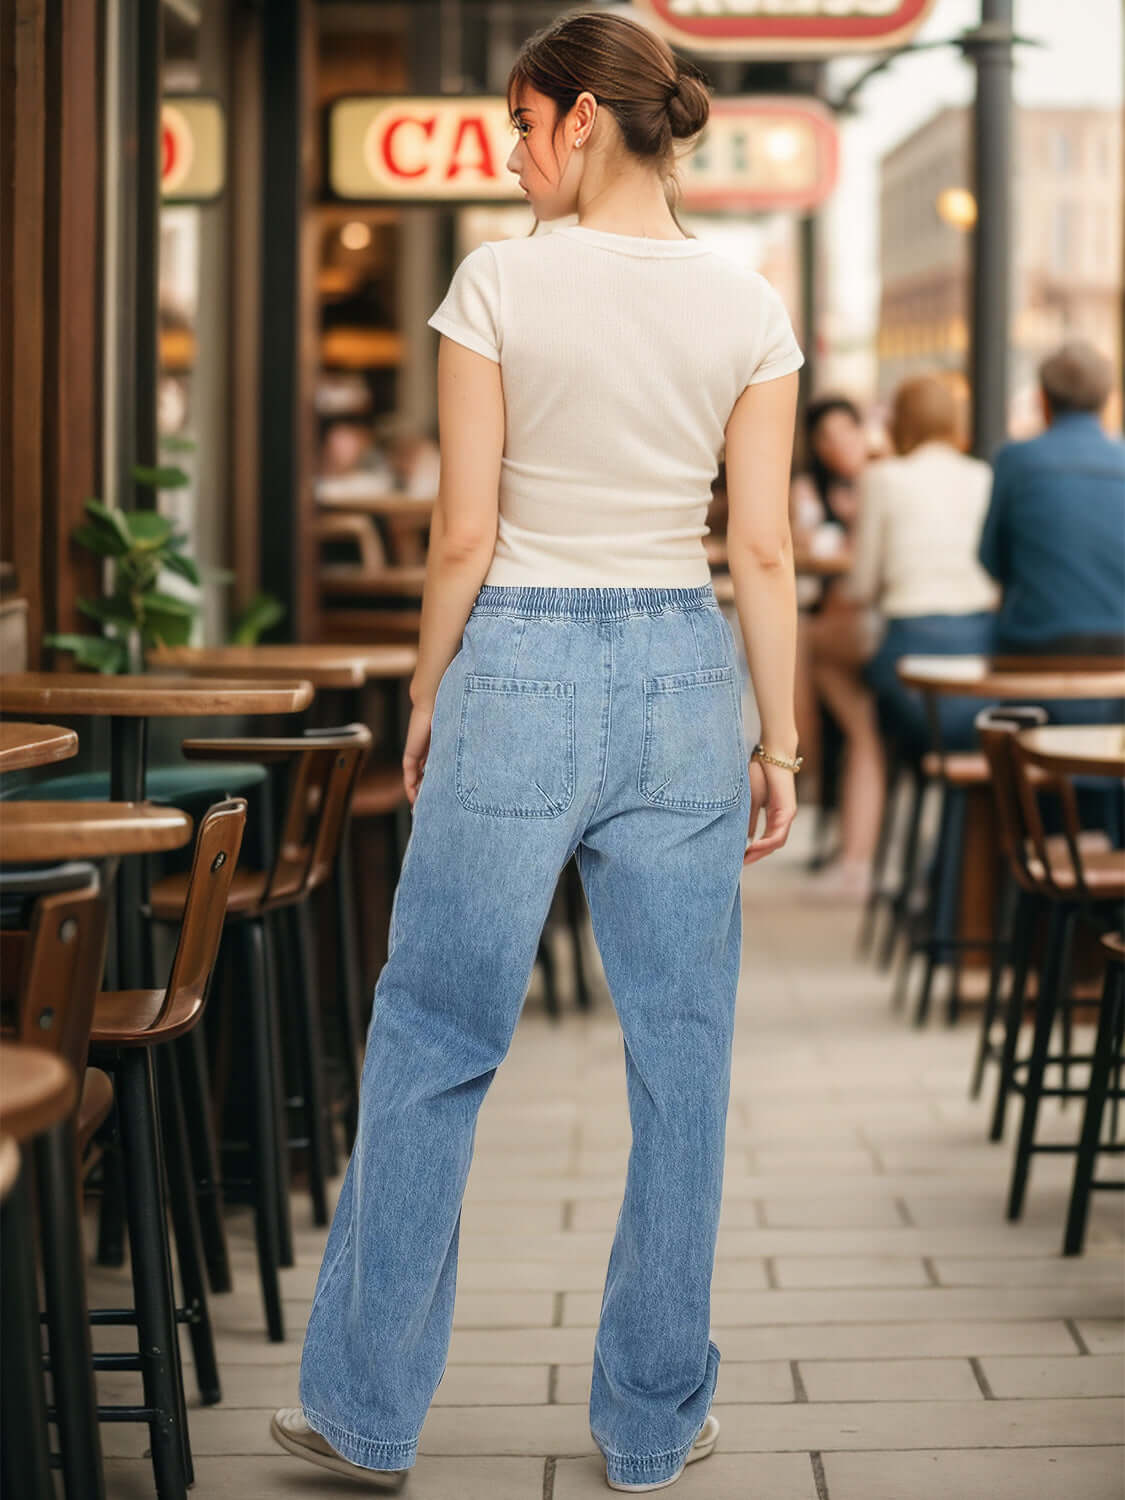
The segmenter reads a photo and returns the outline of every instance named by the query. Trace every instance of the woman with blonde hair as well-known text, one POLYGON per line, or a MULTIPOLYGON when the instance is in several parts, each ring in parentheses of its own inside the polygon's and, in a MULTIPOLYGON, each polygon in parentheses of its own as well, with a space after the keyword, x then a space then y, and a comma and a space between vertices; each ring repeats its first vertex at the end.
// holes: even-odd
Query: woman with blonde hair
POLYGON ((711 1280, 720 1206, 741 931, 741 871, 783 845, 795 811, 793 675, 796 608, 786 499, 801 355, 782 302, 767 282, 684 233, 669 200, 677 142, 695 137, 709 117, 706 79, 645 26, 595 10, 562 17, 527 40, 511 69, 508 104, 518 137, 508 162, 540 221, 578 217, 545 233, 481 245, 462 260, 436 313, 441 470, 403 765, 414 820, 392 906, 387 960, 378 978, 363 1070, 359 1123, 318 1276, 300 1367, 300 1406, 274 1414, 276 1440, 307 1461, 387 1489, 399 1486, 416 1459, 420 1429, 448 1361, 463 1197, 481 1102, 509 1047, 560 870, 576 856, 623 1034, 633 1141, 596 1338, 588 1418, 612 1489, 663 1489, 714 1448, 719 1423, 711 1411, 721 1355, 709 1332, 711 1280), (724 443, 730 515, 727 545, 763 741, 747 761, 734 636, 718 606, 701 537, 724 443))

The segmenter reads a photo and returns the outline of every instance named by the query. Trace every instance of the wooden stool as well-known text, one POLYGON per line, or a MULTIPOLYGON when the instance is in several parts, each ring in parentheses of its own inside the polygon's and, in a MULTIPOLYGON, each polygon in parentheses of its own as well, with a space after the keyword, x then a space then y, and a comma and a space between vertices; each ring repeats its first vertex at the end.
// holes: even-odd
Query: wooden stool
MULTIPOLYGON (((172 1281, 162 1154, 154 1075, 162 1045, 190 1031, 202 1016, 245 824, 246 800, 238 798, 216 804, 201 821, 186 887, 179 940, 166 989, 104 992, 97 996, 91 1037, 91 1058, 112 1074, 116 1091, 123 1158, 134 1295, 133 1309, 99 1310, 97 1323, 136 1323, 139 1353, 135 1363, 114 1360, 113 1368, 140 1368, 144 1385, 145 1406, 120 1410, 119 1418, 148 1422, 154 1472, 159 1500, 182 1500, 193 1477, 172 1281)), ((207 1315, 201 1255, 188 1236, 177 1239, 201 1392, 204 1400, 218 1400, 218 1376, 207 1315)), ((169 1164, 173 1215, 184 1212, 176 1200, 191 1191, 190 1159, 169 1164)))
POLYGON ((1083 1250, 1091 1189, 1122 1190, 1121 1180, 1097 1180, 1094 1174, 1099 1151, 1121 1153, 1125 1145, 1116 1141, 1117 1105, 1125 1096, 1121 1083, 1122 1050, 1125 1039, 1125 939, 1118 933, 1104 934, 1101 940, 1107 956, 1107 967, 1089 1079, 1083 1121, 1077 1154, 1063 1247, 1064 1255, 1077 1255, 1083 1250), (1109 1143, 1101 1143, 1102 1120, 1107 1099, 1112 1102, 1113 1140, 1109 1143))
MULTIPOLYGON (((287 1162, 289 1148, 306 1147, 314 1222, 325 1225, 328 1221, 326 1179, 331 1174, 317 998, 307 897, 332 875, 359 772, 373 740, 370 731, 360 723, 334 731, 317 731, 305 738, 184 742, 183 750, 188 759, 253 759, 286 766, 289 774, 286 809, 272 864, 268 870, 239 869, 229 895, 230 941, 238 941, 237 990, 250 1007, 246 1039, 255 1083, 255 1139, 245 1144, 256 1150, 255 1171, 240 1178, 224 1172, 223 1186, 247 1189, 255 1209, 264 1300, 270 1340, 281 1341, 285 1335, 276 1268, 292 1261, 287 1162), (285 1071, 279 1050, 275 970, 283 976, 287 1015, 294 1032, 292 1054, 300 1091, 287 1095, 285 1071), (290 1138, 283 1102, 287 1098, 302 1110, 304 1135, 290 1138), (271 937, 287 941, 286 962, 274 964, 271 937), (267 924, 282 915, 290 920, 274 934, 267 924), (264 1115, 266 1099, 272 1099, 273 1125, 264 1115), (262 1154, 270 1155, 270 1172, 262 1171, 262 1154)), ((173 875, 154 883, 150 907, 154 920, 178 921, 186 897, 183 876, 173 875)), ((358 1096, 359 1070, 355 1044, 348 1044, 349 1085, 358 1096)))
POLYGON ((41 1244, 55 1407, 48 1409, 45 1399, 27 1173, 14 1170, 10 1158, 4 1171, 10 1185, 3 1206, 3 1397, 3 1472, 6 1495, 53 1498, 46 1422, 52 1416, 58 1427, 67 1500, 104 1498, 104 1480, 85 1304, 84 1261, 77 1204, 73 1126, 78 1087, 76 1072, 62 1056, 39 1047, 0 1041, 0 1131, 18 1143, 25 1164, 29 1146, 36 1159, 41 1244))

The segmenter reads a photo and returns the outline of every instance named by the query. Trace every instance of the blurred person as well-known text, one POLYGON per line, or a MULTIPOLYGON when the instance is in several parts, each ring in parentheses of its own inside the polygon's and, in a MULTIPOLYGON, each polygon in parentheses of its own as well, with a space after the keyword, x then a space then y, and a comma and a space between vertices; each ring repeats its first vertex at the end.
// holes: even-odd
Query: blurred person
POLYGON ((1004 590, 995 632, 997 653, 1094 654, 1125 652, 1125 443, 1107 434, 1098 419, 1114 384, 1111 362, 1086 340, 1071 340, 1046 358, 1039 367, 1040 397, 1046 430, 1034 438, 1006 443, 996 452, 991 499, 979 544, 979 560, 1004 590))
MULTIPOLYGON (((990 465, 959 450, 963 440, 955 392, 937 373, 917 375, 902 382, 893 397, 890 432, 896 455, 872 467, 865 475, 850 572, 842 586, 853 602, 876 606, 881 617, 881 641, 864 669, 864 678, 877 695, 882 725, 911 756, 921 756, 931 743, 923 696, 900 683, 895 668, 899 659, 906 654, 978 654, 991 650, 999 591, 975 556, 992 481, 990 465)), ((967 748, 975 742, 973 722, 980 700, 948 698, 940 704, 943 741, 949 748, 967 748)))
MULTIPOLYGON (((818 705, 823 703, 839 727, 845 741, 840 827, 840 849, 836 858, 810 879, 807 890, 815 897, 861 898, 865 893, 878 833, 884 778, 883 756, 874 701, 859 672, 873 645, 869 613, 846 596, 837 577, 800 580, 813 597, 801 614, 798 656, 798 727, 804 744, 817 741, 819 727, 818 705)), ((795 479, 791 490, 795 543, 810 554, 824 556, 848 550, 860 510, 862 483, 873 453, 861 410, 849 397, 833 394, 811 401, 805 413, 806 472, 795 479)))
POLYGON ((519 136, 508 161, 541 222, 578 215, 546 234, 483 243, 463 259, 429 325, 439 330, 438 389, 441 465, 403 765, 413 821, 392 906, 387 959, 375 987, 357 1129, 317 1279, 300 1365, 300 1405, 273 1414, 274 1439, 305 1461, 393 1489, 415 1463, 419 1432, 446 1366, 453 1316, 462 1203, 482 1100, 510 1045, 559 873, 576 856, 623 1032, 633 1145, 596 1337, 588 1420, 613 1490, 663 1489, 714 1448, 719 1424, 711 1410, 721 1353, 710 1337, 711 1282, 720 1208, 741 933, 741 875, 784 845, 794 816, 797 739, 793 707, 796 605, 787 493, 801 354, 782 300, 768 282, 683 232, 673 209, 675 146, 703 130, 711 104, 705 76, 646 25, 594 10, 562 17, 531 36, 512 65, 507 100, 519 136), (730 566, 763 741, 747 761, 734 634, 718 607, 703 541, 711 487, 725 442, 730 566))

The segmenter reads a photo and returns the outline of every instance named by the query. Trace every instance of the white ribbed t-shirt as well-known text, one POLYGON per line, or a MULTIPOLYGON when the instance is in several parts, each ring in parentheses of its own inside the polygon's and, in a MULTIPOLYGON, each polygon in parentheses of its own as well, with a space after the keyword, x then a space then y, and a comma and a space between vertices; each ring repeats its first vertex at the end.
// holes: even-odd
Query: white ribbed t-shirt
POLYGON ((501 585, 694 587, 711 581, 702 540, 728 418, 746 385, 783 376, 805 363, 784 304, 768 281, 700 240, 627 236, 574 223, 520 238, 484 242, 463 258, 428 326, 500 364, 507 421, 499 487, 499 524, 494 556, 484 583, 501 585))

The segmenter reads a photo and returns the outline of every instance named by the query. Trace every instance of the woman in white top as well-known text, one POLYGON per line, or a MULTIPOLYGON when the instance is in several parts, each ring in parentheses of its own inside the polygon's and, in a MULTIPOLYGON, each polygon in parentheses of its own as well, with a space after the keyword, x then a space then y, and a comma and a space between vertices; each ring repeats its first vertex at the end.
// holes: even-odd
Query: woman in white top
POLYGON ((415 1461, 420 1429, 445 1368, 452 1323, 461 1206, 480 1103, 510 1044, 559 872, 575 856, 622 1029, 634 1145, 606 1281, 591 1381, 590 1425, 613 1489, 662 1489, 713 1448, 719 1424, 710 1411, 721 1356, 709 1332, 710 1286, 719 1213, 741 933, 741 872, 784 844, 795 808, 794 657, 797 612, 786 499, 801 353, 781 301, 766 281, 684 234, 666 197, 676 142, 702 130, 710 103, 703 75, 645 26, 601 11, 564 17, 527 41, 512 70, 508 103, 519 135, 509 161, 541 223, 576 214, 579 222, 480 246, 462 260, 431 325, 441 332, 438 379, 441 467, 403 767, 414 819, 392 908, 387 961, 376 984, 357 1131, 319 1274, 301 1361, 299 1407, 274 1414, 274 1437, 294 1454, 377 1485, 398 1486, 415 1461), (701 537, 723 446, 730 510, 727 547, 764 743, 747 762, 735 638, 716 601, 701 537))
MULTIPOLYGON (((929 747, 930 732, 921 695, 900 683, 894 666, 906 654, 976 654, 991 650, 1000 591, 978 560, 979 541, 991 491, 992 467, 960 450, 956 398, 946 377, 935 373, 915 376, 901 383, 893 398, 891 433, 897 453, 866 472, 846 591, 856 603, 873 605, 881 618, 881 639, 863 674, 878 698, 881 723, 908 755, 919 755, 929 747)), ((948 748, 967 748, 975 742, 973 723, 979 700, 950 698, 940 705, 943 739, 948 748)))

